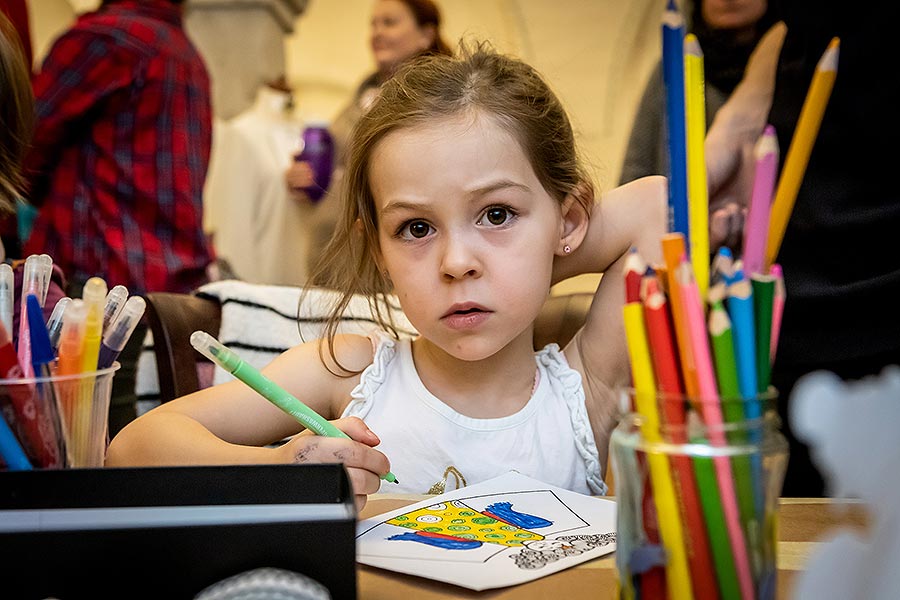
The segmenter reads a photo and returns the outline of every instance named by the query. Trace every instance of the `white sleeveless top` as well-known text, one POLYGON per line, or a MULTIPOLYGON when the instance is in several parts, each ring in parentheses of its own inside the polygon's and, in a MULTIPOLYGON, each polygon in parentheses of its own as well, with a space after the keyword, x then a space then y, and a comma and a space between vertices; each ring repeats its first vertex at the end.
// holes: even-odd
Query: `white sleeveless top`
POLYGON ((528 403, 516 413, 505 417, 488 419, 472 418, 458 413, 428 391, 416 373, 409 339, 398 341, 379 334, 373 363, 365 369, 342 416, 358 416, 383 440, 377 448, 388 457, 400 485, 383 481, 380 491, 386 493, 440 493, 483 481, 513 470, 546 483, 585 494, 606 495, 607 488, 601 477, 600 461, 585 406, 585 398, 580 374, 571 368, 555 343, 535 353, 539 381, 528 403))

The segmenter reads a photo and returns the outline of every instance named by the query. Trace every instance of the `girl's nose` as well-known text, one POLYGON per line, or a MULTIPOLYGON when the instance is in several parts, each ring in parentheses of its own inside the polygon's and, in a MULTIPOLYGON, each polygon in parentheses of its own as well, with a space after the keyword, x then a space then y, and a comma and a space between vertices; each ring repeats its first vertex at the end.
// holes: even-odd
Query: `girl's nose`
POLYGON ((477 277, 481 275, 483 266, 478 256, 476 245, 466 240, 461 236, 451 236, 446 239, 443 250, 441 269, 442 276, 448 280, 460 279, 468 277, 477 277))

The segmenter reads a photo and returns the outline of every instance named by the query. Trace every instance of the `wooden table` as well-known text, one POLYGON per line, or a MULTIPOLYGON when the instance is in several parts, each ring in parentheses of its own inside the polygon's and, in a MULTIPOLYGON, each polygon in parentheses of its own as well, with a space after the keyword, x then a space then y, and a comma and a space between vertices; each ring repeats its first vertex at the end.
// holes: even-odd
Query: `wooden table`
MULTIPOLYGON (((616 574, 614 553, 528 583, 502 589, 477 592, 439 582, 392 572, 362 565, 358 566, 358 599, 363 600, 422 600, 464 598, 525 600, 543 598, 556 600, 588 598, 595 600, 615 598, 616 574)), ((779 572, 778 581, 778 599, 788 599, 794 577, 805 565, 808 558, 829 532, 839 527, 847 527, 865 530, 868 521, 864 505, 854 501, 823 498, 786 498, 781 500, 777 563, 779 572)), ((425 496, 383 495, 372 495, 359 519, 368 518, 421 500, 425 496)))

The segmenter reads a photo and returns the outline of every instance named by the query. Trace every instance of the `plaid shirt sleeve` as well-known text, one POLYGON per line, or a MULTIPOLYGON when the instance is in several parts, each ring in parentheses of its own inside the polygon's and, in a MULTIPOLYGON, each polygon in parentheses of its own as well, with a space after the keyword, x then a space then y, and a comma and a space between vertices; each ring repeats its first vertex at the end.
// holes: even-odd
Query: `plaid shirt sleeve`
POLYGON ((79 123, 91 109, 109 95, 128 86, 138 75, 135 62, 135 54, 114 42, 113 38, 71 29, 55 42, 34 81, 36 125, 31 146, 24 167, 31 185, 29 194, 33 201, 44 198, 50 175, 60 157, 60 141, 85 130, 79 123))

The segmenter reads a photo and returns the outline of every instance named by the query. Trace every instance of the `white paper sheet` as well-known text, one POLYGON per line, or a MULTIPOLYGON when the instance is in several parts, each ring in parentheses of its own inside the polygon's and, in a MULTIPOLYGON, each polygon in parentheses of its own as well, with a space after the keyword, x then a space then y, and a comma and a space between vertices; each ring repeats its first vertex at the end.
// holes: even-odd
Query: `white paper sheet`
POLYGON ((615 528, 615 502, 590 497, 543 483, 514 472, 496 478, 428 499, 421 502, 362 521, 357 526, 357 561, 363 564, 441 581, 476 590, 492 589, 527 582, 565 569, 614 551, 616 547, 615 528))

